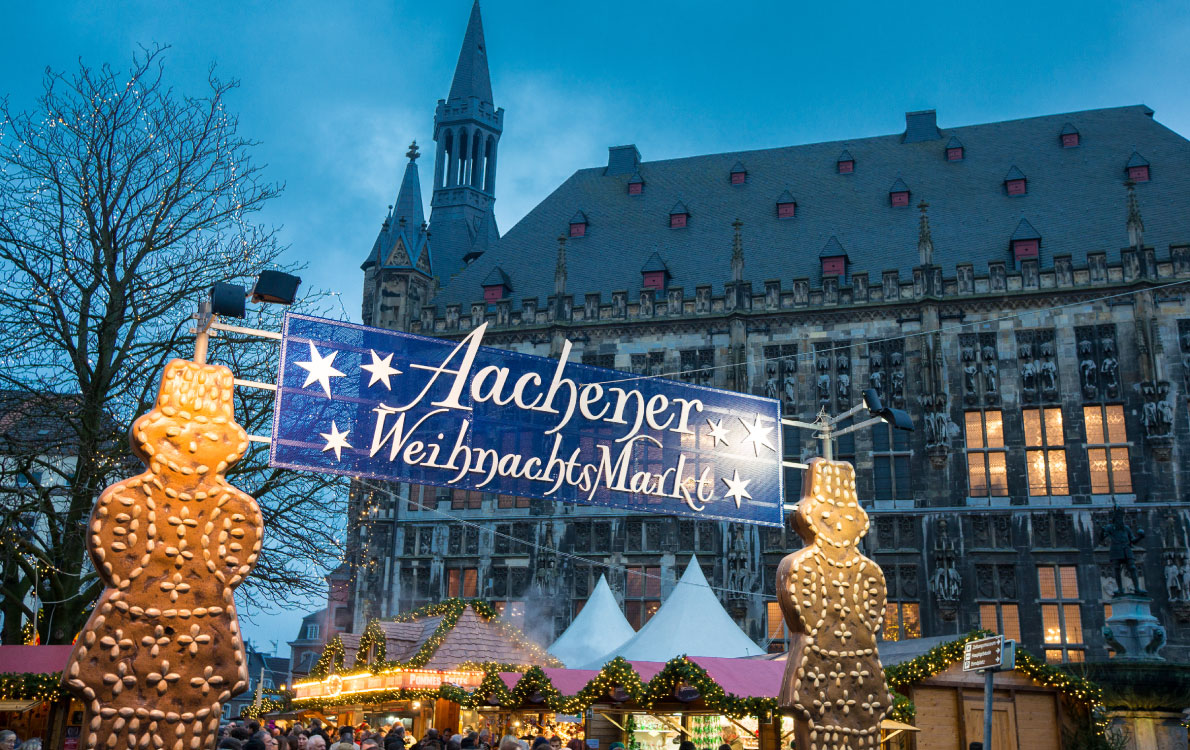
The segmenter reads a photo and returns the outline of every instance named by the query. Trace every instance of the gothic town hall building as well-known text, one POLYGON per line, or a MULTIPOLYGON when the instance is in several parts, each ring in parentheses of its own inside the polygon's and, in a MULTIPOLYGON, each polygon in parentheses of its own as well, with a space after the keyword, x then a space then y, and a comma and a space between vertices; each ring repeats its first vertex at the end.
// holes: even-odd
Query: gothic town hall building
MULTIPOLYGON (((569 338, 584 363, 773 396, 796 417, 847 410, 869 386, 914 418, 916 432, 864 431, 840 438, 834 452, 853 461, 872 523, 865 550, 886 572, 889 591, 883 638, 902 639, 994 628, 1052 661, 1102 660, 1108 655, 1101 631, 1116 585, 1101 530, 1117 503, 1146 535, 1134 548, 1144 585, 1169 636, 1165 657, 1190 661, 1190 504, 1185 502, 1190 472, 1190 141, 1160 124, 1143 104, 944 129, 933 111, 907 113, 902 133, 650 162, 632 144, 609 147, 607 162, 577 171, 503 235, 493 217, 503 110, 495 105, 478 2, 472 10, 452 83, 433 114, 432 215, 424 221, 417 147, 412 148, 397 197, 364 264, 364 323, 455 340, 487 321, 486 344, 548 357, 569 338)), ((727 608, 755 641, 781 651, 785 634, 773 596, 776 563, 800 543, 793 531, 690 520, 433 487, 394 485, 391 494, 353 490, 350 536, 355 626, 451 595, 488 598, 548 643, 578 611, 603 572, 636 627, 648 619, 694 554, 727 608)), ((783 452, 802 461, 818 451, 812 436, 786 429, 783 452)), ((787 469, 788 502, 801 490, 799 472, 787 469)))

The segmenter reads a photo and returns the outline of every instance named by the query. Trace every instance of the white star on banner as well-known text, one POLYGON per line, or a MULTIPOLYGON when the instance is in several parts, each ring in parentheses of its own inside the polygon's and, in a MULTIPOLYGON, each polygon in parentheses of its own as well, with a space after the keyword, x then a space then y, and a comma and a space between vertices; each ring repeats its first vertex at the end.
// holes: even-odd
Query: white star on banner
POLYGON ((342 377, 345 375, 332 366, 337 352, 332 352, 324 358, 318 352, 313 343, 309 342, 311 360, 304 362, 296 362, 297 366, 305 369, 308 373, 302 387, 307 387, 313 383, 318 382, 322 387, 328 398, 331 398, 330 377, 342 377))
POLYGON ((762 416, 756 415, 754 422, 750 424, 744 421, 742 417, 738 418, 748 431, 748 435, 743 439, 743 444, 751 443, 754 450, 754 455, 758 457, 760 447, 763 446, 775 452, 775 449, 768 439, 768 435, 774 428, 762 426, 761 422, 762 416))
POLYGON ((722 479, 729 488, 726 497, 734 499, 737 509, 741 506, 741 499, 752 499, 750 494, 746 490, 746 485, 752 481, 739 478, 738 470, 734 470, 734 477, 730 479, 725 477, 722 479))
POLYGON ((707 417, 707 423, 711 429, 708 435, 713 441, 713 448, 717 448, 721 442, 725 447, 730 445, 726 438, 728 431, 722 425, 722 420, 714 421, 707 417))
POLYGON ((334 449, 337 461, 341 461, 341 450, 344 448, 350 448, 354 447, 347 442, 346 437, 350 434, 350 430, 342 432, 338 431, 336 423, 332 420, 332 428, 330 433, 320 433, 320 436, 326 440, 328 444, 321 450, 324 452, 334 449))
POLYGON ((391 362, 394 355, 390 353, 382 359, 378 355, 374 350, 369 350, 372 360, 371 364, 364 365, 360 365, 361 369, 369 372, 371 375, 368 385, 370 387, 379 381, 383 381, 386 388, 391 391, 390 376, 402 374, 400 370, 391 366, 391 362))

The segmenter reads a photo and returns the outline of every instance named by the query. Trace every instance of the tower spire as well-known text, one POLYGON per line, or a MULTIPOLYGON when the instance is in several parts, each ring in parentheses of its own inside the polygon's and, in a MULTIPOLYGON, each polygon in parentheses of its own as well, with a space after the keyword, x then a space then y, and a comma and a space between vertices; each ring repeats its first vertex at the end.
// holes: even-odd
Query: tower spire
POLYGON ((474 1, 447 101, 464 100, 474 97, 481 102, 491 104, 493 100, 479 2, 474 1))
POLYGON ((1135 183, 1130 180, 1125 183, 1127 190, 1127 228, 1130 247, 1140 250, 1143 246, 1143 239, 1144 227, 1135 190, 1135 183))
POLYGON ((392 215, 393 223, 398 226, 403 225, 413 230, 419 228, 424 222, 423 202, 418 169, 416 162, 420 155, 416 141, 413 141, 405 155, 409 158, 397 196, 392 215))
POLYGON ((934 250, 928 216, 927 212, 929 205, 924 199, 917 205, 921 213, 919 225, 919 240, 918 245, 920 265, 925 266, 932 264, 932 258, 934 250))
POLYGON ((566 245, 566 240, 565 236, 559 236, 555 275, 555 294, 559 301, 566 292, 567 272, 566 245))

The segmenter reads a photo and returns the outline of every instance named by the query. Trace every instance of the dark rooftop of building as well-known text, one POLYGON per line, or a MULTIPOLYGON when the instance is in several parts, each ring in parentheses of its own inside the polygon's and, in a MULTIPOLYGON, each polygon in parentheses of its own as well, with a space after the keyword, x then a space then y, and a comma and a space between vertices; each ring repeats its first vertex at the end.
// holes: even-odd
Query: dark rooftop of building
POLYGON ((689 290, 709 283, 719 295, 731 275, 732 220, 742 219, 746 280, 757 286, 770 279, 821 278, 819 252, 833 236, 847 250, 849 273, 868 272, 876 280, 884 270, 897 270, 906 278, 918 263, 918 213, 889 205, 889 185, 899 178, 912 187, 914 200, 927 200, 936 262, 951 276, 956 263, 971 263, 984 271, 990 261, 1011 261, 1010 240, 1023 218, 1040 236, 1040 264, 1046 269, 1056 256, 1069 255, 1080 264, 1088 252, 1106 251, 1109 262, 1118 261, 1120 248, 1127 245, 1125 166, 1137 151, 1155 166, 1152 180, 1136 186, 1146 228, 1145 240, 1164 259, 1171 243, 1190 240, 1190 142, 1153 120, 1150 108, 1136 105, 937 130, 933 138, 933 119, 912 112, 905 134, 639 163, 638 170, 646 185, 640 196, 627 194, 632 170, 610 170, 603 165, 577 171, 503 236, 494 248, 457 273, 439 268, 441 288, 433 303, 467 305, 482 299, 482 283, 497 265, 510 278, 513 305, 534 297, 543 303, 553 292, 556 239, 579 209, 591 221, 588 231, 567 244, 567 293, 578 297, 598 291, 606 303, 613 291, 626 290, 633 300, 641 287, 640 268, 656 252, 671 275, 671 285, 689 290), (1004 188, 1005 176, 1014 166, 1029 178, 1027 196, 1008 196, 1004 188), (779 220, 775 203, 791 194, 797 196, 797 217, 779 220), (732 186, 724 177, 737 162, 747 163, 747 183, 732 186), (1059 135, 1069 123, 1081 134, 1078 148, 1062 148, 1059 135), (669 215, 677 202, 690 213, 685 228, 670 228, 669 215), (945 144, 957 141, 965 148, 963 161, 946 161, 945 144), (836 173, 840 151, 855 157, 855 173, 836 173))

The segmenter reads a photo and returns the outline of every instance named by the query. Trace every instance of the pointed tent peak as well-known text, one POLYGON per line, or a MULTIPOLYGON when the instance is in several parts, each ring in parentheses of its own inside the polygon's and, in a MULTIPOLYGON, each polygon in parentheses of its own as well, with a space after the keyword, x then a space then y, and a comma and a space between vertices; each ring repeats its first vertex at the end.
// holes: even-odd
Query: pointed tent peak
POLYGON ((601 575, 598 583, 580 612, 568 627, 549 648, 548 652, 571 668, 580 668, 595 655, 612 652, 636 634, 625 617, 605 577, 601 575))
POLYGON ((512 289, 510 279, 500 266, 494 266, 484 279, 481 285, 485 287, 490 286, 503 286, 510 290, 512 289))
POLYGON ((1069 122, 1066 122, 1063 126, 1060 132, 1060 135, 1075 135, 1079 134, 1078 129, 1069 122))
POLYGON ((1010 239, 1012 241, 1024 240, 1041 239, 1041 236, 1028 221, 1023 217, 1018 224, 1013 234, 1010 239))
POLYGON ((962 148, 963 146, 962 142, 956 136, 952 136, 948 142, 945 148, 962 148))
POLYGON ((777 203, 792 203, 796 202, 794 197, 790 190, 787 188, 779 195, 777 199, 777 203))
POLYGON ((697 560, 697 555, 692 555, 679 581, 679 584, 684 583, 692 585, 700 585, 710 589, 710 586, 700 565, 697 560))
POLYGON ((892 185, 889 190, 890 193, 905 192, 909 192, 909 188, 902 178, 898 177, 892 185))
POLYGON ((836 236, 832 235, 820 252, 819 258, 834 257, 846 257, 847 253, 839 241, 836 236))
POLYGON ((641 273, 664 272, 668 275, 669 273, 668 268, 656 250, 647 259, 644 265, 641 269, 641 273))
POLYGON ((420 153, 417 145, 416 140, 413 140, 410 145, 406 155, 411 161, 416 161, 420 157, 420 153))
POLYGON ((689 214, 689 210, 681 200, 678 200, 673 207, 669 212, 670 215, 689 214))
POLYGON ((570 218, 569 223, 571 224, 582 223, 584 224, 589 223, 586 214, 581 210, 579 210, 570 218))
POLYGON ((1142 156, 1134 150, 1125 166, 1127 168, 1149 166, 1149 162, 1142 156))
POLYGON ((489 104, 493 102, 485 41, 483 32, 479 1, 474 0, 448 97, 449 101, 474 97, 489 104))
POLYGON ((1005 182, 1016 180, 1022 180, 1026 179, 1025 175, 1014 165, 1013 165, 1004 178, 1005 182))

